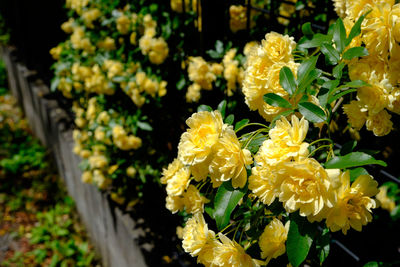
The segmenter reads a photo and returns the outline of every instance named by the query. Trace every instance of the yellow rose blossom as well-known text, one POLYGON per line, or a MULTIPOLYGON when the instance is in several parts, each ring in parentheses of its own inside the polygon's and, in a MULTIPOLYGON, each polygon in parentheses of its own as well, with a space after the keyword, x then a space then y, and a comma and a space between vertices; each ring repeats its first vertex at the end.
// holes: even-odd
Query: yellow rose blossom
POLYGON ((213 146, 217 143, 221 133, 223 123, 221 115, 218 111, 209 112, 205 111, 201 111, 194 114, 185 122, 190 127, 186 132, 182 134, 178 147, 178 157, 185 165, 191 165, 199 163, 205 160, 209 156, 212 151, 213 146))
POLYGON ((157 65, 163 63, 168 55, 169 52, 168 45, 162 37, 155 39, 154 40, 152 43, 151 50, 149 53, 149 58, 150 62, 157 65))
POLYGON ((117 164, 110 166, 107 172, 109 175, 113 174, 119 167, 119 165, 117 164))
POLYGON ((385 110, 383 110, 378 113, 374 115, 370 115, 367 117, 366 124, 367 130, 372 131, 373 131, 374 135, 377 136, 383 136, 389 134, 393 127, 393 124, 391 120, 391 115, 385 110))
POLYGON ((259 246, 261 250, 261 257, 266 260, 266 265, 272 258, 276 258, 279 256, 284 254, 286 250, 285 243, 286 242, 289 228, 289 222, 284 226, 282 222, 275 217, 265 228, 259 239, 259 246))
MULTIPOLYGON (((231 31, 235 33, 237 31, 246 29, 247 25, 247 9, 245 6, 239 5, 231 5, 229 9, 230 19, 230 27, 231 31)), ((251 23, 254 24, 254 23, 255 22, 251 23)))
POLYGON ((108 164, 108 162, 107 158, 103 155, 92 155, 94 156, 90 156, 88 159, 90 166, 92 169, 95 168, 101 169, 105 168, 108 164))
MULTIPOLYGON (((241 145, 232 127, 228 126, 222 133, 221 137, 215 145, 214 150, 215 151, 209 169, 212 180, 217 182, 217 185, 221 182, 232 180, 232 186, 235 188, 240 187, 240 188, 244 187, 247 181, 247 174, 245 166, 252 164, 252 159, 250 151, 246 149, 241 149, 241 145)), ((216 186, 214 183, 213 186, 216 186)))
POLYGON ((333 0, 334 7, 335 11, 340 18, 342 18, 346 17, 346 0, 333 0))
POLYGON ((82 182, 87 183, 92 183, 93 179, 92 181, 92 173, 89 171, 85 171, 84 173, 83 171, 81 178, 82 182))
POLYGON ((104 49, 108 51, 114 50, 116 49, 115 40, 112 38, 108 36, 103 40, 97 43, 97 47, 100 48, 104 49))
POLYGON ((209 240, 214 238, 215 236, 214 232, 208 229, 207 225, 202 214, 200 213, 196 213, 187 221, 185 226, 183 230, 183 237, 182 246, 184 250, 192 256, 197 256, 205 245, 209 240))
POLYGON ((246 253, 242 246, 233 240, 231 240, 223 234, 219 233, 219 237, 221 241, 214 249, 214 255, 213 266, 220 266, 243 267, 256 267, 260 266, 259 263, 246 253))
POLYGON ((148 55, 148 54, 151 50, 152 46, 153 38, 145 35, 139 39, 139 46, 143 55, 148 55))
POLYGON ((131 178, 135 177, 135 176, 137 172, 136 168, 132 167, 134 166, 129 166, 126 170, 126 172, 127 176, 131 178))
POLYGON ((266 56, 274 63, 281 62, 286 62, 293 61, 293 57, 292 53, 296 46, 296 44, 293 37, 289 37, 288 35, 282 35, 278 33, 274 32, 270 32, 265 35, 265 39, 262 40, 261 47, 266 56))
POLYGON ((155 22, 150 14, 146 14, 143 18, 143 24, 145 28, 156 28, 157 25, 156 20, 155 22))
POLYGON ((166 208, 172 212, 170 213, 174 213, 173 214, 183 210, 184 209, 184 205, 183 198, 180 196, 167 196, 166 199, 166 208))
POLYGON ((84 22, 86 27, 90 28, 94 28, 93 21, 97 20, 101 15, 101 14, 100 10, 96 8, 92 8, 82 13, 82 16, 81 16, 84 22))
POLYGON ((391 111, 397 114, 400 114, 400 88, 396 88, 390 93, 389 98, 389 104, 387 108, 391 111))
POLYGON ((216 80, 216 75, 212 72, 211 65, 206 62, 202 57, 190 57, 189 59, 188 74, 189 78, 191 81, 200 85, 202 89, 209 90, 213 89, 212 88, 212 82, 216 80))
POLYGON ((224 69, 223 65, 222 65, 218 63, 212 63, 211 68, 211 72, 215 74, 216 75, 221 75, 223 73, 224 69))
POLYGON ((116 21, 116 27, 119 32, 124 35, 128 33, 130 28, 130 25, 131 21, 128 16, 124 15, 118 17, 116 21))
POLYGON ((188 186, 190 181, 189 179, 190 177, 190 169, 186 167, 184 167, 177 171, 173 177, 167 181, 167 183, 166 190, 168 195, 173 196, 181 196, 188 186))
POLYGON ((69 20, 65 22, 61 25, 61 28, 65 33, 70 34, 72 33, 74 28, 73 25, 75 21, 73 18, 69 18, 69 20))
POLYGON ((187 213, 195 214, 198 213, 203 213, 204 211, 204 204, 209 202, 208 198, 203 197, 194 185, 189 185, 189 186, 186 191, 183 195, 183 203, 187 213))
POLYGON ((188 88, 186 95, 186 100, 188 103, 197 102, 198 102, 201 96, 200 92, 201 90, 201 86, 198 84, 196 83, 192 83, 188 88))
POLYGON ((348 119, 348 121, 352 127, 353 127, 357 130, 360 130, 363 126, 364 125, 367 118, 367 112, 363 111, 363 107, 361 102, 359 101, 354 101, 354 100, 347 104, 343 105, 343 110, 346 115, 347 115, 348 119))
POLYGON ((246 44, 243 49, 243 54, 247 57, 251 54, 254 49, 257 49, 258 45, 259 47, 259 42, 255 41, 253 41, 246 43, 246 44))
POLYGON ((58 60, 60 59, 60 55, 62 51, 63 50, 61 46, 55 46, 57 47, 53 47, 50 51, 50 53, 53 59, 58 60))
POLYGON ((258 153, 255 157, 255 161, 258 162, 256 166, 252 168, 252 173, 249 179, 249 188, 255 196, 257 196, 260 200, 262 202, 267 205, 271 205, 275 199, 279 197, 280 191, 281 193, 280 187, 284 178, 283 176, 277 174, 277 167, 280 165, 274 166, 270 166, 265 162, 265 158, 262 154, 258 153))
POLYGON ((334 232, 340 230, 345 234, 351 227, 357 231, 361 231, 363 225, 365 225, 372 220, 371 209, 376 207, 376 202, 371 197, 375 195, 380 191, 377 188, 378 183, 369 175, 361 175, 350 185, 350 175, 348 170, 340 175, 341 185, 337 191, 337 200, 333 207, 327 212, 326 224, 329 229, 334 232))
POLYGON ((388 186, 382 186, 380 187, 379 188, 379 192, 376 196, 376 198, 379 202, 380 203, 380 207, 391 212, 395 209, 396 205, 395 201, 387 195, 388 186))
POLYGON ((379 84, 375 84, 371 86, 365 86, 357 89, 357 96, 358 98, 369 112, 369 114, 376 114, 383 110, 388 104, 389 102, 388 96, 385 91, 383 87, 379 84))
POLYGON ((178 171, 184 167, 183 163, 178 159, 174 159, 172 163, 169 164, 167 168, 163 168, 162 175, 160 181, 162 184, 166 184, 177 172, 178 171))
POLYGON ((315 159, 308 158, 300 162, 287 162, 280 164, 277 174, 279 176, 284 177, 280 189, 279 199, 283 204, 285 209, 289 212, 293 212, 299 210, 300 216, 316 216, 325 207, 332 207, 334 200, 334 193, 333 195, 331 180, 328 174, 325 170, 315 159))
POLYGON ((105 189, 111 182, 111 180, 105 177, 103 173, 99 170, 97 170, 97 169, 93 171, 93 182, 101 189, 105 189))

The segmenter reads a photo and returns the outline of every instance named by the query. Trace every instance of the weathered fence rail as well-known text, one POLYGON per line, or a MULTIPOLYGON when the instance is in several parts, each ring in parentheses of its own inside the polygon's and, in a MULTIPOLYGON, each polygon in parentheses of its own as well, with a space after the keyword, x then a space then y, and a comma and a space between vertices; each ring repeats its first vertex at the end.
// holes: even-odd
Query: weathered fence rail
POLYGON ((52 153, 60 175, 63 179, 69 193, 75 200, 78 211, 92 241, 101 257, 104 266, 114 266, 121 267, 128 266, 143 267, 147 266, 137 241, 140 231, 135 230, 135 221, 128 215, 124 215, 119 209, 112 206, 106 196, 93 186, 81 182, 81 172, 78 167, 80 158, 72 153, 74 144, 72 136, 72 129, 68 123, 71 119, 55 100, 47 99, 43 96, 49 93, 48 87, 36 77, 36 73, 29 70, 22 64, 17 61, 11 48, 0 47, 0 51, 6 64, 7 68, 10 89, 13 95, 17 98, 25 113, 33 132, 52 153))

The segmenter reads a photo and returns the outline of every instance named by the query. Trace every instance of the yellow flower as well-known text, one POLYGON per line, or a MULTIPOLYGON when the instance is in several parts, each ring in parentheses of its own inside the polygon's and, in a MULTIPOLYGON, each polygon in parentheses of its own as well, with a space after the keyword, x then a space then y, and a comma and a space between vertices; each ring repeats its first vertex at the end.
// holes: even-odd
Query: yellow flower
MULTIPOLYGON (((290 57, 283 52, 275 51, 275 53, 266 51, 261 45, 259 48, 250 55, 247 62, 247 66, 243 82, 243 91, 246 103, 249 106, 250 110, 257 110, 267 121, 271 121, 277 115, 284 110, 283 108, 270 106, 264 101, 263 96, 268 93, 275 93, 283 97, 288 100, 288 94, 281 86, 279 82, 279 73, 283 66, 289 67, 294 74, 297 74, 297 69, 299 64, 294 62, 290 57), (274 62, 279 59, 283 59, 281 61, 274 62), (283 61, 287 59, 289 61, 283 61)), ((269 44, 265 40, 264 45, 269 44)), ((268 39, 271 42, 272 37, 268 39)), ((266 48, 270 48, 267 45, 266 48)))
POLYGON ((379 192, 376 196, 376 199, 380 202, 380 206, 384 209, 390 211, 388 212, 392 212, 395 209, 396 205, 395 201, 387 195, 388 186, 382 186, 380 187, 379 188, 379 192))
POLYGON ((69 20, 65 22, 61 25, 61 29, 66 33, 68 34, 72 33, 74 28, 73 25, 74 23, 74 19, 73 18, 69 18, 69 20))
POLYGON ((181 196, 188 186, 190 181, 189 179, 190 177, 190 170, 187 166, 178 170, 171 179, 170 178, 167 182, 166 190, 168 195, 173 196, 181 196))
POLYGON ((167 168, 163 168, 162 175, 160 181, 162 184, 166 184, 177 172, 178 171, 184 167, 183 163, 178 159, 174 159, 172 163, 169 164, 167 168))
POLYGON ((216 75, 221 75, 223 73, 224 69, 224 68, 221 64, 217 63, 212 63, 211 68, 212 73, 214 73, 216 75))
POLYGON ((293 61, 293 57, 292 52, 295 48, 296 44, 293 37, 289 37, 288 35, 282 35, 278 33, 274 32, 270 32, 265 35, 265 40, 262 40, 261 47, 266 56, 274 63, 281 62, 286 62, 293 61))
POLYGON ((350 227, 351 227, 358 231, 361 231, 363 225, 365 225, 372 220, 371 209, 376 207, 376 201, 370 198, 375 195, 380 191, 377 188, 378 183, 369 175, 360 175, 350 187, 350 177, 349 170, 341 174, 340 179, 342 184, 337 191, 337 200, 332 209, 327 212, 326 224, 331 231, 336 231, 341 230, 345 235, 350 227))
POLYGON ((343 19, 345 16, 346 18, 346 0, 333 0, 335 9, 335 11, 339 17, 343 19))
MULTIPOLYGON (((242 149, 238 139, 232 127, 228 126, 222 133, 222 137, 219 139, 214 148, 214 153, 210 167, 209 167, 211 179, 218 184, 225 181, 232 179, 232 186, 235 188, 239 187, 241 188, 245 186, 247 179, 247 174, 245 166, 252 164, 252 159, 250 151, 246 149, 242 149)), ((214 188, 217 185, 213 184, 214 188)))
POLYGON ((281 186, 281 192, 279 195, 279 199, 283 204, 285 209, 289 212, 293 212, 299 210, 300 216, 316 216, 325 207, 332 207, 334 200, 334 194, 332 188, 331 180, 328 174, 322 166, 313 158, 308 158, 301 162, 287 162, 280 164, 277 173, 278 176, 284 177, 281 186))
POLYGON ((255 41, 253 41, 246 43, 246 44, 243 49, 243 54, 247 57, 252 53, 253 53, 254 49, 255 51, 259 45, 259 42, 255 41))
POLYGON ((378 113, 383 110, 387 105, 388 107, 389 101, 388 96, 385 91, 386 91, 383 84, 373 84, 370 86, 366 86, 359 88, 358 87, 357 96, 362 103, 369 112, 370 115, 374 115, 378 113))
POLYGON ((150 62, 157 65, 163 63, 168 55, 169 51, 167 43, 165 41, 161 36, 160 38, 154 39, 152 43, 151 50, 149 53, 149 58, 150 62))
POLYGON ((95 168, 102 169, 108 166, 108 162, 107 158, 103 155, 93 155, 94 156, 90 156, 88 159, 90 166, 92 169, 95 168))
POLYGON ((92 173, 89 171, 85 171, 84 173, 83 171, 81 178, 82 182, 87 183, 92 183, 92 173))
POLYGON ((115 40, 112 38, 108 36, 103 40, 98 42, 97 44, 98 48, 101 48, 109 51, 114 50, 116 49, 115 40))
POLYGON ((396 88, 390 93, 389 98, 390 104, 389 102, 388 109, 391 111, 397 114, 400 114, 400 88, 396 88))
POLYGON ((151 50, 152 46, 153 38, 145 35, 143 35, 139 40, 139 46, 143 55, 147 55, 151 50))
POLYGON ((367 117, 366 124, 367 130, 372 131, 373 131, 374 135, 377 136, 383 136, 389 134, 393 127, 393 124, 391 120, 391 115, 385 110, 383 110, 378 113, 374 115, 371 115, 367 117))
POLYGON ((249 179, 249 188, 255 196, 257 196, 260 200, 262 202, 267 205, 271 205, 274 201, 279 195, 281 191, 280 187, 284 178, 283 176, 277 174, 277 166, 271 166, 266 163, 265 158, 260 152, 255 157, 255 161, 258 162, 256 166, 252 168, 252 173, 249 179))
POLYGON ((188 74, 190 80, 200 85, 202 89, 209 90, 213 89, 212 88, 212 82, 216 80, 216 76, 212 71, 211 65, 206 62, 202 57, 190 57, 189 59, 188 74))
POLYGON ((186 165, 193 165, 204 161, 211 153, 213 147, 217 142, 221 133, 223 123, 221 115, 218 111, 209 112, 205 111, 201 111, 194 114, 185 122, 190 127, 186 132, 182 134, 178 147, 178 158, 186 165))
MULTIPOLYGON (((181 0, 172 0, 170 1, 171 9, 176 12, 181 13, 183 12, 183 1, 181 0)), ((197 0, 191 0, 193 1, 188 0, 184 0, 185 4, 185 12, 192 10, 196 11, 197 9, 197 0), (191 7, 190 5, 191 2, 191 7)))
POLYGON ((133 166, 129 166, 126 170, 126 172, 127 176, 132 178, 136 175, 137 171, 133 166))
POLYGON ((81 16, 84 22, 86 27, 90 28, 94 28, 93 21, 94 21, 101 16, 101 12, 97 8, 93 8, 88 10, 84 12, 83 12, 82 16, 81 16))
POLYGON ((203 213, 204 211, 204 204, 210 201, 207 198, 203 197, 194 185, 189 185, 189 186, 186 191, 183 195, 183 203, 187 213, 195 214, 198 213, 203 213))
POLYGON ((124 35, 128 33, 129 31, 131 21, 128 16, 124 15, 123 15, 119 17, 118 17, 116 21, 117 26, 116 26, 118 31, 122 34, 124 35))
POLYGON ((60 55, 62 51, 62 47, 60 46, 55 46, 57 47, 53 47, 50 51, 50 53, 53 58, 53 59, 58 60, 60 57, 60 55))
POLYGON ((155 22, 150 14, 146 14, 143 18, 143 24, 145 28, 156 28, 157 25, 156 20, 155 22))
MULTIPOLYGON (((230 27, 231 31, 235 33, 237 31, 246 29, 247 25, 247 9, 245 6, 239 5, 231 5, 229 9, 230 19, 230 27)), ((255 22, 251 23, 254 24, 254 23, 255 22)))
POLYGON ((348 118, 348 121, 352 127, 353 127, 357 130, 360 130, 363 126, 364 125, 367 118, 367 112, 362 110, 362 103, 359 101, 354 101, 354 100, 347 104, 343 105, 343 109, 348 118))
POLYGON ((93 182, 101 189, 105 189, 111 182, 111 180, 105 177, 103 173, 99 170, 97 170, 97 169, 93 171, 93 182))
POLYGON ((180 196, 167 196, 166 199, 166 208, 171 211, 171 213, 175 214, 176 213, 179 211, 182 211, 184 207, 183 198, 180 196))
POLYGON ((185 226, 183 230, 183 237, 182 246, 184 250, 192 256, 197 256, 205 245, 208 240, 212 239, 216 236, 213 231, 209 230, 207 225, 202 214, 200 213, 196 213, 187 221, 185 226))
POLYGON ((214 257, 213 266, 217 266, 244 267, 256 267, 260 266, 257 261, 252 259, 238 243, 233 240, 231 240, 223 234, 219 233, 219 237, 222 243, 218 243, 214 250, 214 257))
POLYGON ((266 260, 267 264, 272 258, 276 258, 281 255, 285 253, 286 250, 285 245, 287 238, 289 227, 289 222, 284 226, 281 221, 276 218, 274 218, 265 228, 262 234, 259 239, 259 244, 261 251, 261 257, 266 260))
POLYGON ((201 88, 200 84, 194 83, 188 87, 188 90, 186 94, 186 100, 188 103, 197 102, 198 102, 201 96, 200 92, 201 88))

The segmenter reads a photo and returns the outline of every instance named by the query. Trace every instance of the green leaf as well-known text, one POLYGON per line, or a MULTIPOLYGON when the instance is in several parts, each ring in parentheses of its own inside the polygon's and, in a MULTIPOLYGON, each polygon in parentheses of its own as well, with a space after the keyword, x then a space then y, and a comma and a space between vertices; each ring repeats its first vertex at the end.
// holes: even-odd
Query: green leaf
POLYGON ((297 104, 299 105, 298 107, 301 114, 308 120, 315 123, 318 123, 326 121, 327 119, 325 112, 318 106, 310 102, 304 102, 297 104))
POLYGON ((214 202, 214 211, 213 216, 215 219, 218 229, 221 230, 229 224, 230 217, 232 212, 235 208, 240 200, 245 194, 247 190, 247 186, 241 189, 234 189, 231 184, 231 181, 227 181, 222 184, 218 189, 214 202))
POLYGON ((312 69, 308 74, 302 81, 303 82, 299 85, 298 90, 295 94, 296 95, 305 91, 307 87, 311 85, 314 81, 316 79, 321 76, 321 71, 318 69, 312 69))
POLYGON ((331 36, 318 33, 311 38, 313 39, 309 39, 305 37, 299 40, 298 47, 302 49, 312 48, 316 47, 320 47, 323 43, 330 43, 332 38, 331 36))
POLYGON ((321 46, 321 52, 325 55, 328 62, 329 63, 332 65, 336 65, 340 59, 340 55, 339 53, 332 45, 323 43, 321 46))
POLYGON ((340 53, 345 49, 346 45, 346 30, 343 23, 342 19, 338 18, 335 24, 333 32, 333 39, 336 45, 337 51, 340 53))
POLYGON ((284 117, 286 117, 292 113, 294 113, 294 110, 287 110, 285 111, 284 111, 280 113, 276 116, 275 116, 271 122, 271 126, 269 127, 273 127, 272 126, 275 122, 275 121, 279 119, 283 116, 284 117))
POLYGON ((236 131, 241 128, 245 125, 249 123, 250 120, 248 119, 244 119, 240 121, 235 124, 235 131, 236 131))
POLYGON ((338 80, 330 80, 328 81, 327 81, 320 87, 325 88, 326 88, 330 90, 334 89, 335 88, 339 85, 340 81, 338 80))
POLYGON ((275 107, 292 108, 292 106, 287 100, 280 96, 274 93, 267 93, 269 94, 265 94, 263 98, 266 103, 270 105, 275 107))
POLYGON ((137 121, 137 124, 138 128, 139 128, 145 131, 152 131, 153 129, 149 123, 145 122, 137 121))
POLYGON ((309 39, 313 39, 312 38, 314 34, 313 29, 312 31, 311 23, 309 22, 302 24, 302 31, 305 36, 309 39))
POLYGON ((285 66, 280 70, 280 74, 279 76, 280 80, 280 84, 284 90, 285 89, 289 94, 289 95, 293 95, 293 94, 296 90, 296 82, 293 74, 290 68, 289 68, 285 66))
POLYGON ((341 62, 341 63, 334 67, 333 69, 333 73, 332 73, 335 78, 340 80, 342 76, 343 68, 346 66, 344 62, 341 62))
POLYGON ((232 114, 228 115, 225 119, 225 123, 230 124, 228 125, 232 125, 234 121, 234 116, 235 115, 232 114))
POLYGON ((361 25, 366 16, 372 11, 368 11, 367 13, 361 16, 360 17, 353 26, 349 34, 349 35, 346 40, 346 46, 347 46, 351 43, 352 39, 359 35, 361 32, 361 25))
POLYGON ((311 71, 315 69, 318 58, 318 56, 314 56, 307 60, 302 63, 299 67, 297 73, 297 83, 299 86, 299 88, 303 86, 302 85, 307 76, 309 75, 311 71))
POLYGON ((353 47, 349 49, 343 54, 343 58, 347 60, 350 60, 357 57, 360 57, 369 55, 368 50, 364 47, 353 47))
POLYGON ((329 90, 325 88, 321 88, 319 91, 318 95, 318 99, 321 106, 321 107, 325 107, 327 103, 329 94, 329 90))
POLYGON ((298 212, 291 215, 290 225, 286 244, 287 248, 287 253, 289 261, 294 267, 298 267, 306 258, 313 242, 313 239, 315 235, 315 227, 304 218, 298 215, 298 212))
POLYGON ((350 82, 349 82, 341 86, 341 88, 357 88, 362 87, 370 85, 364 81, 360 80, 355 80, 350 82))
POLYGON ((343 156, 337 156, 325 163, 325 168, 329 169, 333 169, 337 168, 340 169, 344 169, 354 167, 367 165, 374 164, 380 165, 386 167, 387 165, 384 161, 380 160, 377 160, 373 157, 372 156, 362 152, 353 152, 343 156))
POLYGON ((372 261, 367 263, 362 267, 379 267, 380 266, 378 262, 374 261, 372 261))
POLYGON ((181 90, 185 87, 186 83, 186 80, 183 74, 180 79, 176 84, 176 88, 179 90, 181 90))
POLYGON ((350 181, 354 181, 356 179, 360 176, 363 175, 367 175, 369 174, 367 170, 366 169, 362 167, 357 167, 359 168, 350 169, 350 181))
POLYGON ((220 112, 222 116, 222 118, 225 118, 225 115, 227 102, 228 101, 224 100, 220 102, 217 108, 220 112))
POLYGON ((325 228, 322 232, 320 236, 316 239, 316 249, 319 259, 320 266, 322 266, 322 264, 325 260, 329 254, 330 248, 330 238, 329 229, 325 228))
POLYGON ((213 110, 210 106, 206 105, 201 105, 197 108, 197 112, 203 111, 207 111, 212 112, 213 110))
POLYGON ((357 144, 357 141, 356 140, 352 140, 350 141, 345 143, 340 150, 340 155, 345 155, 349 153, 353 152, 353 151, 357 144))
POLYGON ((340 93, 336 94, 333 96, 331 96, 328 100, 328 104, 329 104, 340 98, 345 95, 350 93, 355 92, 358 90, 356 89, 350 89, 345 91, 344 91, 340 93))

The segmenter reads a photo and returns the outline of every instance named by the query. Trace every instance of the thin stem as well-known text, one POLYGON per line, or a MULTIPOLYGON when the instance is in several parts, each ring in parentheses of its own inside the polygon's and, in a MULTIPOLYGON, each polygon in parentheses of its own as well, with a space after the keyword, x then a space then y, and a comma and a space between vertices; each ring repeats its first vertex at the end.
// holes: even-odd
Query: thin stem
POLYGON ((248 126, 260 126, 264 128, 267 128, 268 130, 269 127, 263 124, 259 123, 249 123, 247 124, 246 124, 240 127, 239 129, 235 130, 236 133, 241 130, 248 126))
POLYGON ((317 148, 311 152, 309 152, 311 153, 307 156, 310 157, 314 154, 316 153, 314 152, 318 152, 317 151, 327 147, 329 148, 333 147, 330 145, 323 145, 317 148))

